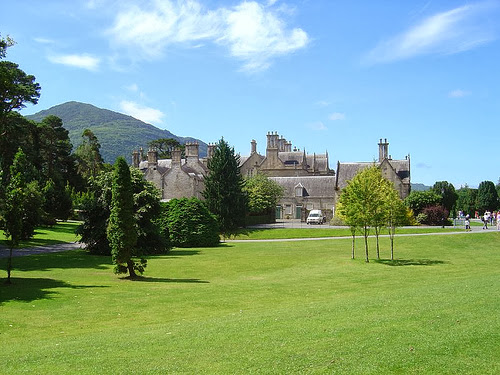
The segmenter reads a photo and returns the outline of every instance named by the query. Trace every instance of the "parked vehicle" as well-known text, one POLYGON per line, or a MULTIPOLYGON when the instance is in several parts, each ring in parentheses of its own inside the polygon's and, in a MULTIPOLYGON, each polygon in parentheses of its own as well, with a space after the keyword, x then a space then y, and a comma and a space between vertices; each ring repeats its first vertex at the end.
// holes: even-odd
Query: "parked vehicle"
POLYGON ((325 222, 325 218, 323 215, 321 210, 311 210, 306 220, 306 224, 321 224, 325 222))

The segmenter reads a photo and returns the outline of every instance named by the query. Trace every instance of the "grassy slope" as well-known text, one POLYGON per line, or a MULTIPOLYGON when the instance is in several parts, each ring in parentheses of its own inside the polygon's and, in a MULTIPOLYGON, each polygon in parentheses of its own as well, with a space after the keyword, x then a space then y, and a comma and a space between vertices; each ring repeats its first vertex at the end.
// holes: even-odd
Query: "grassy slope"
MULTIPOLYGON (((398 262, 363 263, 361 246, 357 251, 360 259, 350 260, 350 240, 285 243, 239 243, 208 249, 174 250, 171 255, 151 258, 144 281, 133 282, 113 276, 108 257, 89 256, 80 251, 15 259, 14 287, 0 286, 0 334, 2 345, 2 374, 29 373, 187 373, 207 374, 264 373, 315 373, 494 374, 500 371, 499 331, 500 285, 498 274, 500 234, 492 232, 457 236, 408 237, 396 239, 398 262)), ((388 257, 388 240, 382 239, 383 256, 388 257)))

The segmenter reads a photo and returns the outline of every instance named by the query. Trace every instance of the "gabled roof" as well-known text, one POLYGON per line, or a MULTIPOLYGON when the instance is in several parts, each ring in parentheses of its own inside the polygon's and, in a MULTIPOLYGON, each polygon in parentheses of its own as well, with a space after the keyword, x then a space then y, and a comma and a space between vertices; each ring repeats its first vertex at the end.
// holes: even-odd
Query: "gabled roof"
POLYGON ((269 179, 274 181, 285 189, 284 196, 292 197, 295 196, 295 188, 301 185, 305 191, 304 195, 311 197, 334 197, 335 189, 335 176, 299 176, 295 177, 269 177, 269 179))
POLYGON ((374 165, 374 162, 349 162, 351 163, 338 162, 337 168, 336 179, 336 185, 335 183, 336 188, 341 190, 345 188, 347 184, 357 173, 363 169, 374 165))

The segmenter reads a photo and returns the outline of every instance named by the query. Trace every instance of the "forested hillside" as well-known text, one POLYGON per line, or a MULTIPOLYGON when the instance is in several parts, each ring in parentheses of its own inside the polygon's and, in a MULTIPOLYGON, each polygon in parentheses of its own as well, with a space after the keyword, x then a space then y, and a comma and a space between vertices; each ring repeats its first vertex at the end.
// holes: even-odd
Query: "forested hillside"
POLYGON ((179 137, 166 130, 163 130, 127 115, 105 109, 98 108, 89 104, 72 101, 55 106, 26 117, 38 122, 49 115, 54 115, 62 119, 64 128, 68 130, 71 142, 75 149, 81 142, 81 136, 84 129, 88 128, 97 136, 101 147, 101 153, 105 162, 113 163, 118 156, 124 156, 130 163, 132 151, 141 147, 147 150, 147 145, 149 141, 161 138, 174 138, 181 143, 197 141, 200 145, 200 156, 206 156, 207 144, 192 137, 179 137))

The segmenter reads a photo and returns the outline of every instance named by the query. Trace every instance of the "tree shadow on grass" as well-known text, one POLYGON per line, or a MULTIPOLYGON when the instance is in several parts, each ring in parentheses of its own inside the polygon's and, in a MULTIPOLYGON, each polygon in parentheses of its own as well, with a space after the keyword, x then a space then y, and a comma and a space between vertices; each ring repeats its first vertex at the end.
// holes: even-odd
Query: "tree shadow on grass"
POLYGON ((5 279, 0 279, 0 306, 4 303, 10 301, 14 301, 29 302, 44 299, 50 299, 60 293, 52 289, 61 288, 81 289, 94 288, 104 288, 108 286, 90 285, 73 285, 63 281, 46 278, 23 278, 11 277, 11 284, 5 284, 5 279))
POLYGON ((190 256, 197 255, 201 252, 199 250, 195 250, 189 249, 189 250, 181 248, 176 248, 174 249, 169 251, 168 253, 164 254, 158 254, 162 256, 164 255, 168 257, 173 257, 190 256))
POLYGON ((162 278, 158 278, 150 277, 138 276, 134 278, 126 277, 122 278, 122 280, 128 280, 140 282, 153 282, 174 283, 199 283, 206 284, 210 282, 208 281, 197 279, 184 279, 162 278))
POLYGON ((448 262, 438 260, 422 259, 396 259, 392 260, 388 259, 379 259, 374 261, 388 266, 429 266, 441 264, 445 264, 448 262))
MULTIPOLYGON (((79 268, 100 269, 108 269, 111 265, 111 260, 110 256, 91 255, 83 250, 69 250, 69 251, 40 254, 19 257, 13 258, 13 274, 16 270, 21 271, 32 271, 34 270, 47 271, 54 268, 61 269, 79 268)), ((2 258, 0 261, 0 268, 4 268, 8 259, 2 258)))

